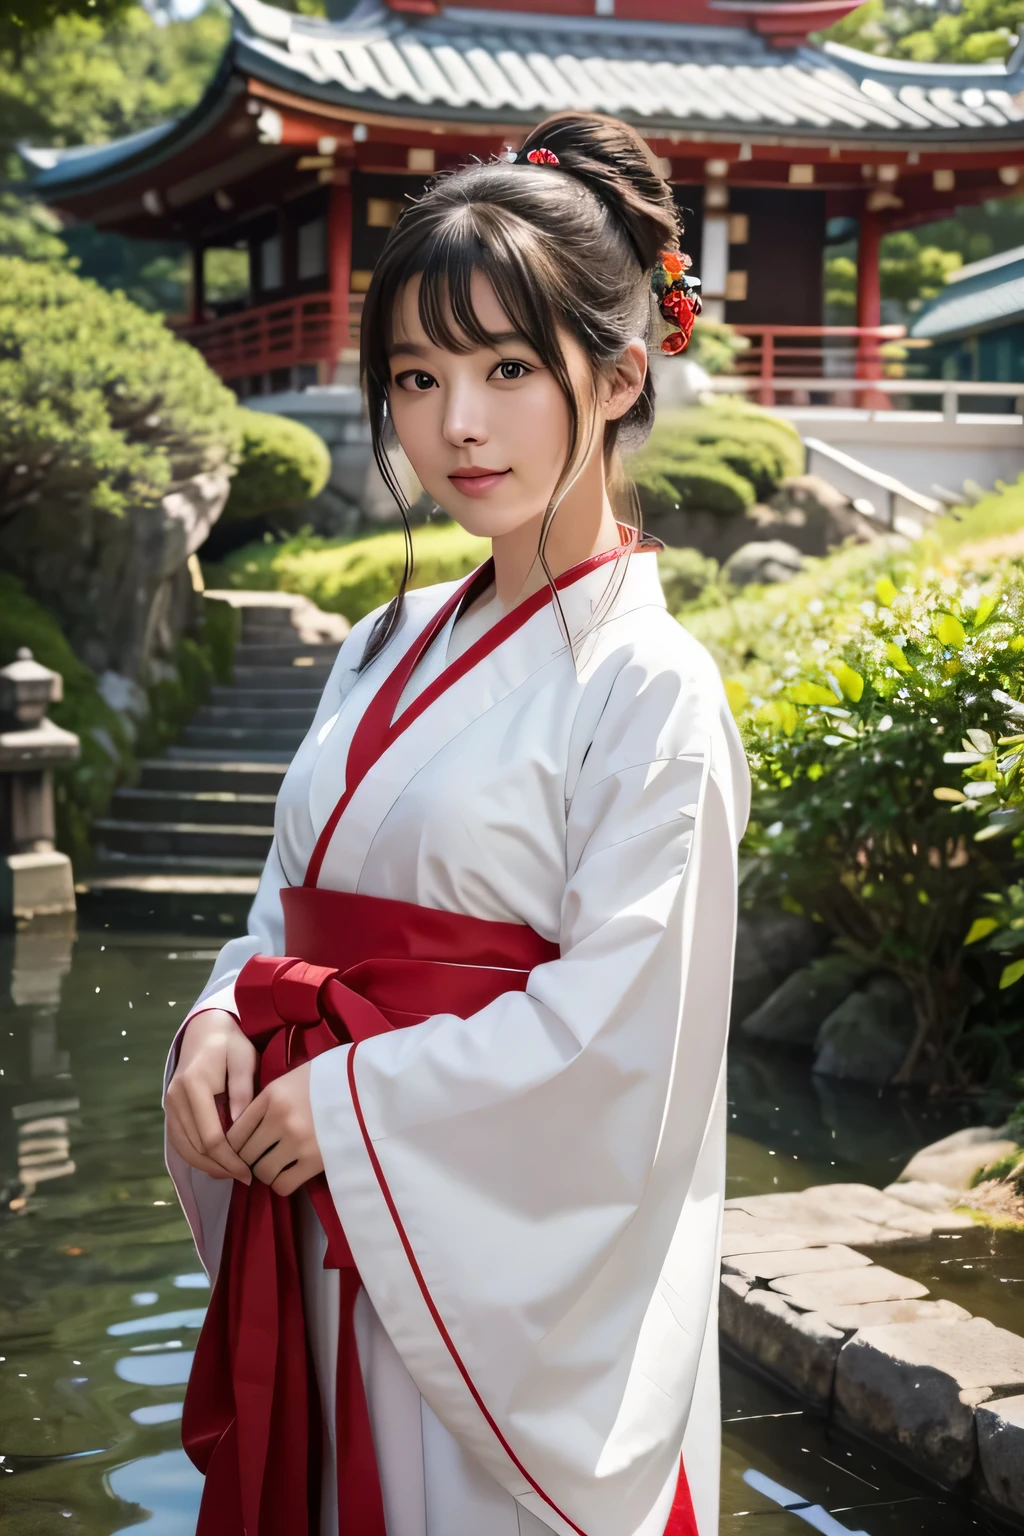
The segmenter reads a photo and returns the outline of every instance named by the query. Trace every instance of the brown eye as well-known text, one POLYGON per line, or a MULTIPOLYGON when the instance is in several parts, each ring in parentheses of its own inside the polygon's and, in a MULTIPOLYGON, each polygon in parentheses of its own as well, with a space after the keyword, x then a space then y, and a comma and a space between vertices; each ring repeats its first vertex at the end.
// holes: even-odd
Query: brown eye
POLYGON ((416 372, 413 376, 414 387, 418 390, 428 390, 433 386, 434 381, 431 375, 425 372, 416 372))
POLYGON ((516 381, 526 376, 527 370, 520 361, 508 360, 499 364, 497 371, 500 378, 504 381, 516 381))

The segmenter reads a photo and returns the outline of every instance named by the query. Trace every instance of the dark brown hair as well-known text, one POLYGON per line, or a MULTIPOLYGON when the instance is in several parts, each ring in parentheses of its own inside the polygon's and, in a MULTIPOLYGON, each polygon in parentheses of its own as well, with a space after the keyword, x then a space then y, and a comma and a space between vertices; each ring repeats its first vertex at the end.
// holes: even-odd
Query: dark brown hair
MULTIPOLYGON (((529 134, 515 158, 478 163, 438 177, 400 214, 374 272, 361 318, 361 368, 376 463, 401 512, 406 533, 406 571, 397 596, 378 622, 365 651, 363 666, 377 655, 397 628, 413 563, 406 500, 387 453, 392 437, 388 409, 392 328, 403 288, 414 275, 421 274, 418 302, 421 323, 432 344, 457 352, 492 344, 474 311, 470 295, 474 270, 489 278, 511 322, 551 370, 568 403, 571 424, 568 456, 542 527, 540 557, 550 581, 542 549, 559 499, 571 478, 580 444, 581 410, 571 384, 559 339, 560 330, 572 336, 590 360, 593 380, 614 366, 633 336, 648 337, 651 319, 650 273, 663 249, 677 250, 680 230, 675 202, 657 160, 634 128, 616 119, 588 113, 566 112, 550 116, 529 134), (543 147, 558 156, 558 167, 528 162, 529 151, 543 147)), ((643 391, 627 415, 604 426, 604 456, 609 469, 622 433, 634 447, 645 438, 653 418, 654 388, 649 373, 643 391)))

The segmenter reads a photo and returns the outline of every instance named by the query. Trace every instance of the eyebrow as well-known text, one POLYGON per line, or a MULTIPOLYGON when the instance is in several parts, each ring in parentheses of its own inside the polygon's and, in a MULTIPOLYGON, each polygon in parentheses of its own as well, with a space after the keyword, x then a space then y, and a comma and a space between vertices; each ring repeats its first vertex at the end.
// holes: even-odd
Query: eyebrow
MULTIPOLYGON (((412 342, 400 340, 392 343, 388 350, 389 359, 397 355, 409 355, 422 358, 429 356, 431 347, 412 342)), ((500 333, 496 333, 489 337, 489 344, 494 345, 515 341, 530 346, 528 340, 519 332, 511 330, 500 333)))

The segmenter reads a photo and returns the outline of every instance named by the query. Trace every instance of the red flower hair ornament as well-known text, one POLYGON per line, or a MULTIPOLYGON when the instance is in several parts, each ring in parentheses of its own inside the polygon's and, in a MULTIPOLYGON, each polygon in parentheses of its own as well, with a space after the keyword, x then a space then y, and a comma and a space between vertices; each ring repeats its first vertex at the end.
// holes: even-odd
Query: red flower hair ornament
POLYGON ((690 341, 695 321, 701 310, 699 279, 691 278, 686 274, 692 260, 686 255, 678 251, 664 250, 652 272, 651 286, 657 298, 661 316, 675 329, 661 342, 661 350, 670 355, 676 355, 685 351, 690 341))
POLYGON ((557 155, 552 151, 543 147, 529 151, 526 157, 527 161, 532 164, 558 167, 560 163, 557 155))

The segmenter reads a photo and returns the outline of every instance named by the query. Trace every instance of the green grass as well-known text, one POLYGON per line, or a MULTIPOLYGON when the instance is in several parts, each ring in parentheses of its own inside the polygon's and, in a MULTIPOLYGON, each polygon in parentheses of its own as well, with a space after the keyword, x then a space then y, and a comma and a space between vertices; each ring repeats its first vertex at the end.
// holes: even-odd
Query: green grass
MULTIPOLYGON (((325 611, 341 613, 353 623, 391 599, 404 572, 405 546, 400 529, 343 542, 302 534, 283 543, 268 541, 243 547, 205 573, 208 587, 288 591, 307 597, 325 611)), ((458 579, 468 574, 489 555, 489 541, 470 536, 456 524, 428 524, 414 530, 415 569, 412 584, 413 588, 458 579)))
POLYGON ((943 551, 1016 533, 1024 529, 1024 474, 1010 486, 998 482, 996 489, 969 507, 961 508, 940 520, 929 532, 922 544, 922 549, 926 551, 933 546, 943 551))

